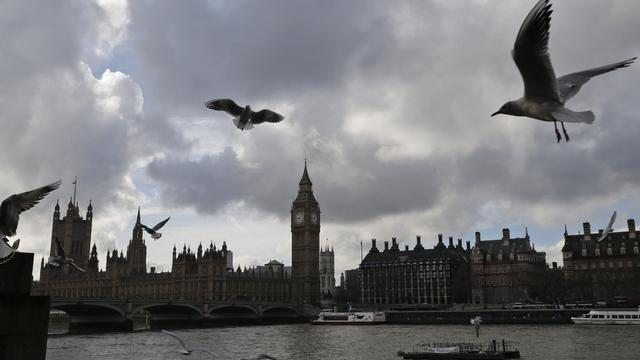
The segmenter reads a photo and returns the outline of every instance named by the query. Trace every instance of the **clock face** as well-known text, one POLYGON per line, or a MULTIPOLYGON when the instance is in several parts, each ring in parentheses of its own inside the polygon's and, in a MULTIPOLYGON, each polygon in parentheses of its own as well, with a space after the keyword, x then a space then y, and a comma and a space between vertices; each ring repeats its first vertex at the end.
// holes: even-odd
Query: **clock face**
POLYGON ((297 224, 302 224, 304 221, 304 215, 303 211, 299 211, 294 214, 294 222, 297 224))
POLYGON ((313 224, 317 224, 318 222, 318 214, 314 212, 312 212, 311 215, 311 220, 313 224))

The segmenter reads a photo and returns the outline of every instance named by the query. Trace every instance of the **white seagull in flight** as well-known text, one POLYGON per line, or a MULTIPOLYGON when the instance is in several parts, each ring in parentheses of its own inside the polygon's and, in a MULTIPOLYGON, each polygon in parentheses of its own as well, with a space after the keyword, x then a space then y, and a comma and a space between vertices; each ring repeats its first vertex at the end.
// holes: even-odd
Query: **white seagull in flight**
POLYGON ((55 256, 50 256, 48 259, 48 264, 53 265, 51 266, 57 267, 66 265, 70 265, 74 267, 81 272, 85 272, 85 270, 81 268, 76 264, 72 258, 66 257, 65 252, 59 241, 57 237, 54 239, 56 247, 55 250, 55 256))
POLYGON ((565 102, 577 94, 581 87, 593 77, 621 68, 629 66, 637 57, 615 63, 573 73, 556 78, 549 55, 548 49, 549 31, 552 11, 549 0, 539 0, 524 20, 518 33, 512 52, 512 57, 521 74, 524 84, 524 96, 519 99, 507 102, 496 112, 491 115, 503 114, 528 117, 554 123, 558 143, 562 138, 557 128, 557 122, 560 121, 566 142, 569 138, 563 122, 591 124, 596 119, 592 111, 575 112, 565 107, 565 102))
POLYGON ((614 211, 607 226, 599 238, 597 242, 599 242, 605 239, 612 230, 612 227, 615 221, 617 213, 617 211, 614 211))
POLYGON ((216 356, 216 354, 208 350, 202 349, 189 349, 181 338, 174 334, 170 332, 165 330, 160 330, 164 333, 176 339, 179 343, 181 348, 179 352, 184 355, 189 355, 193 352, 203 352, 216 356))

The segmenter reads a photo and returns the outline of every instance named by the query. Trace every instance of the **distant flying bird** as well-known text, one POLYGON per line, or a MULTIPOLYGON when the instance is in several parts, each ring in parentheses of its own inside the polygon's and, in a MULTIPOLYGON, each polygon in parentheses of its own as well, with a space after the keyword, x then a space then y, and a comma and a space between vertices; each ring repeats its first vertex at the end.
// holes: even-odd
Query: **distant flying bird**
POLYGON ((565 139, 569 142, 569 137, 564 126, 564 122, 590 124, 596 119, 592 111, 575 112, 564 107, 565 102, 577 94, 581 87, 593 77, 621 68, 628 67, 637 57, 623 61, 569 74, 556 79, 548 51, 549 30, 552 10, 548 0, 539 0, 527 16, 521 26, 512 51, 512 56, 521 74, 524 84, 524 96, 519 99, 507 102, 496 112, 491 115, 503 114, 528 117, 544 121, 553 121, 558 143, 562 138, 557 128, 557 121, 561 123, 565 139))
POLYGON ((82 272, 85 272, 85 270, 81 268, 75 263, 73 259, 66 257, 65 252, 59 241, 57 237, 54 239, 56 246, 55 251, 55 255, 48 258, 48 264, 57 267, 66 265, 70 265, 82 272))
POLYGON ((188 349, 186 345, 182 339, 176 335, 170 332, 165 330, 160 330, 164 333, 176 339, 179 343, 181 347, 182 348, 178 351, 184 355, 189 355, 193 352, 203 352, 208 353, 214 356, 216 356, 217 355, 208 350, 202 349, 188 349))
POLYGON ((47 194, 56 189, 60 186, 61 181, 58 181, 33 190, 10 196, 3 201, 0 206, 0 237, 7 241, 6 237, 15 236, 19 220, 19 215, 23 212, 31 208, 44 198, 47 194))
POLYGON ((597 242, 599 242, 605 239, 612 230, 612 227, 615 221, 617 215, 617 211, 614 211, 607 226, 599 238, 597 242))
POLYGON ((261 354, 256 357, 244 359, 241 360, 259 360, 266 359, 273 360, 277 360, 276 358, 271 356, 267 354, 261 354))
POLYGON ((168 217, 168 218, 160 222, 151 228, 150 228, 143 224, 140 224, 143 229, 150 234, 153 239, 155 240, 159 239, 162 235, 163 234, 157 231, 161 228, 169 221, 170 217, 168 217))
POLYGON ((243 108, 239 106, 231 99, 216 99, 205 102, 206 107, 213 110, 224 111, 228 113, 234 117, 233 121, 237 128, 244 130, 253 128, 253 125, 259 124, 265 122, 269 122, 274 123, 282 121, 284 117, 276 112, 266 109, 256 112, 252 111, 250 106, 248 104, 243 108))
POLYGON ((479 316, 477 316, 472 319, 471 320, 471 324, 474 325, 477 337, 479 337, 479 335, 480 323, 482 322, 482 318, 479 316))

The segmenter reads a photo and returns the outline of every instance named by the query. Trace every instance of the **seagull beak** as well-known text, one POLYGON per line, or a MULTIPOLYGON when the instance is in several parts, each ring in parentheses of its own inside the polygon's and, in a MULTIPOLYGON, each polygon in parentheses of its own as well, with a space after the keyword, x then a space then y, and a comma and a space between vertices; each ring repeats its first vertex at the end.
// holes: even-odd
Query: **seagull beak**
POLYGON ((491 117, 492 117, 496 115, 501 113, 500 110, 496 111, 495 113, 491 114, 490 118, 491 117))

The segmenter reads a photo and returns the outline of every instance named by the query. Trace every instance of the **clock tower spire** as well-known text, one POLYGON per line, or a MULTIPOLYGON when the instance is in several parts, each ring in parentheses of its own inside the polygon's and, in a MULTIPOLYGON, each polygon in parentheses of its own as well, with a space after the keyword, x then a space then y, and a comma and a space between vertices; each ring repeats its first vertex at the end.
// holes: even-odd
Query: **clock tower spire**
POLYGON ((319 205, 313 194, 311 180, 308 174, 306 160, 304 170, 299 185, 298 194, 291 207, 292 254, 292 301, 302 303, 319 304, 320 296, 319 252, 320 242, 320 212, 319 205))

